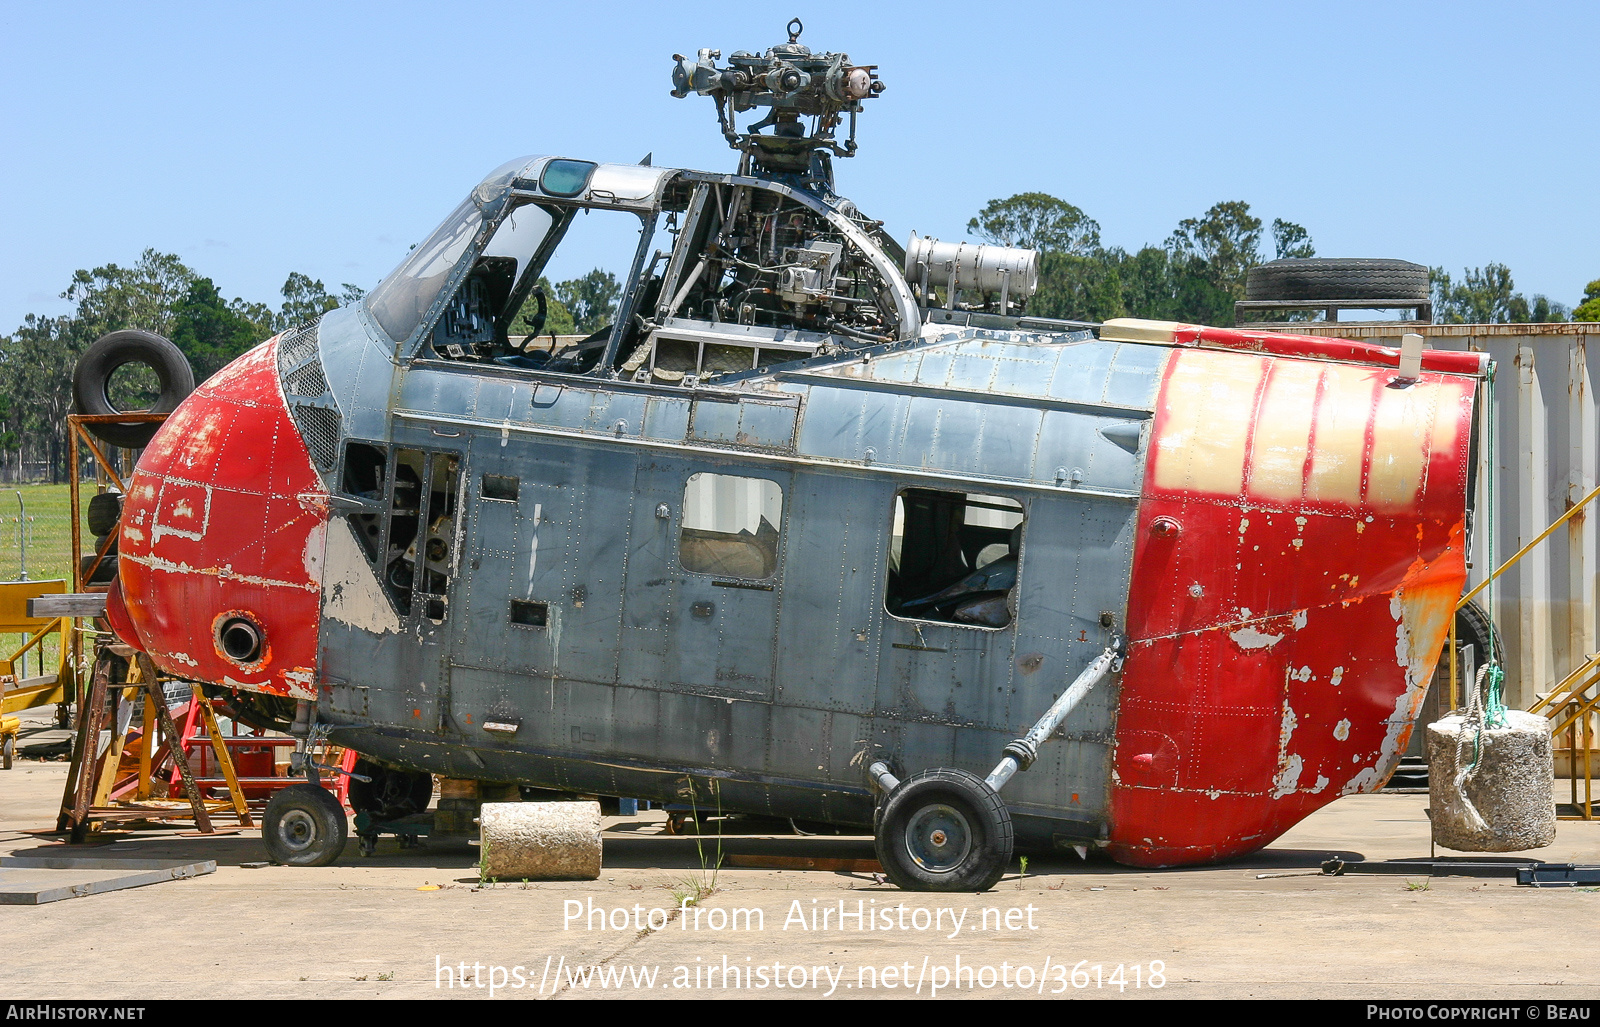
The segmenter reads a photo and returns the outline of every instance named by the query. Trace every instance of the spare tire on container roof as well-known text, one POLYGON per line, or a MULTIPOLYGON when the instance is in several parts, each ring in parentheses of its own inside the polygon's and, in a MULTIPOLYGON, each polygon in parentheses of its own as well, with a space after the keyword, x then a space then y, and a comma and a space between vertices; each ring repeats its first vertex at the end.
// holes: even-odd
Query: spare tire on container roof
POLYGON ((1352 300, 1427 301, 1430 296, 1429 270, 1426 266, 1403 260, 1364 258, 1288 258, 1271 261, 1251 268, 1247 272, 1246 301, 1293 300, 1352 300))
MULTIPOLYGON (((169 413, 196 388, 193 371, 185 355, 170 341, 153 333, 136 329, 124 329, 107 334, 90 346, 79 359, 73 375, 74 412, 81 415, 109 415, 137 412, 117 409, 107 392, 113 375, 120 368, 131 363, 142 363, 154 370, 159 382, 159 396, 148 412, 169 413)), ((159 422, 103 422, 84 425, 91 433, 109 445, 128 448, 141 448, 148 444, 160 426, 159 422)))

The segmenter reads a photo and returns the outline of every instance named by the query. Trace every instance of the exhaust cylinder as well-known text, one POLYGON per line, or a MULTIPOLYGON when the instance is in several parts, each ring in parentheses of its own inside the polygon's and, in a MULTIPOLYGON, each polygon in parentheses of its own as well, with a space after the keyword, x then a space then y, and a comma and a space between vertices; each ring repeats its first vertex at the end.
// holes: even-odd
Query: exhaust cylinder
POLYGON ((919 237, 914 232, 906 248, 904 273, 911 284, 989 294, 1008 293, 1011 299, 1022 300, 1032 295, 1037 288, 1038 268, 1038 251, 962 241, 946 242, 930 237, 919 237))

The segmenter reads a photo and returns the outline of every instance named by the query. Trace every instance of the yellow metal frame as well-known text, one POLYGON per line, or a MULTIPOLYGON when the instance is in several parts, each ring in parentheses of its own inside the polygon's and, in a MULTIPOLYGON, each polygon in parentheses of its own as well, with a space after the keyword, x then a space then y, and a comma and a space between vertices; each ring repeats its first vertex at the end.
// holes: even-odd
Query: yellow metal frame
MULTIPOLYGON (((1590 758, 1592 733, 1587 719, 1600 708, 1600 694, 1591 697, 1586 694, 1600 679, 1600 654, 1590 654, 1583 663, 1559 683, 1552 692, 1529 707, 1529 712, 1542 713, 1552 722, 1551 733, 1553 737, 1565 732, 1569 734, 1571 805, 1580 809, 1579 814, 1560 817, 1569 820, 1594 820, 1593 781, 1590 758), (1578 766, 1581 739, 1584 802, 1578 802, 1578 766)), ((1600 495, 1600 487, 1596 487, 1462 597, 1455 608, 1458 612, 1507 570, 1516 564, 1561 526, 1581 512, 1600 495)), ((1456 650, 1457 637, 1454 616, 1450 622, 1448 643, 1449 659, 1450 709, 1459 709, 1459 689, 1456 650)))
POLYGON ((70 702, 76 697, 75 669, 70 657, 73 623, 71 618, 30 618, 25 613, 27 600, 38 596, 63 593, 67 590, 66 580, 0 582, 0 633, 31 633, 27 640, 0 663, 0 688, 3 692, 0 715, 7 715, 49 704, 70 702), (60 634, 56 673, 16 679, 16 666, 28 652, 36 650, 41 653, 40 666, 43 670, 43 643, 53 633, 60 634))

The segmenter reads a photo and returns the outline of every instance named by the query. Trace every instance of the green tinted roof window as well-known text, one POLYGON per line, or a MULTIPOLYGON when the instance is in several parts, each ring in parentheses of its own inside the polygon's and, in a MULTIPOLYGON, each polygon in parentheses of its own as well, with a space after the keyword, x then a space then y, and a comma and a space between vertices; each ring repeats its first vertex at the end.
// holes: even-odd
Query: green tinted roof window
POLYGON ((584 191, 590 177, 597 165, 592 162, 558 159, 548 162, 541 176, 540 187, 546 194, 562 197, 574 197, 584 191))

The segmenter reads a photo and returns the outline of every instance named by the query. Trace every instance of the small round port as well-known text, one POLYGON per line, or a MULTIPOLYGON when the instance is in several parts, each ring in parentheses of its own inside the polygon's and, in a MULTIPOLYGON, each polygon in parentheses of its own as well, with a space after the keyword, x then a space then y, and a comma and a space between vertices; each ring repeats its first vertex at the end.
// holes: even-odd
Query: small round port
POLYGON ((233 618, 224 622, 219 629, 218 636, 222 650, 232 660, 241 664, 253 663, 260 658, 262 651, 262 634, 260 628, 250 621, 242 618, 233 618))

